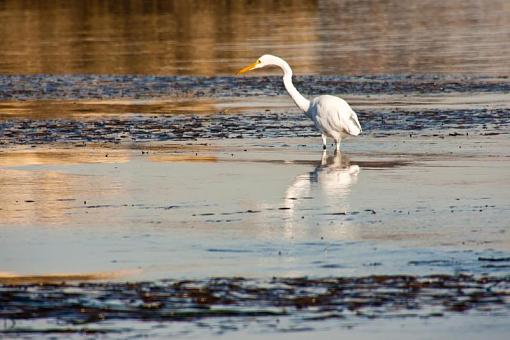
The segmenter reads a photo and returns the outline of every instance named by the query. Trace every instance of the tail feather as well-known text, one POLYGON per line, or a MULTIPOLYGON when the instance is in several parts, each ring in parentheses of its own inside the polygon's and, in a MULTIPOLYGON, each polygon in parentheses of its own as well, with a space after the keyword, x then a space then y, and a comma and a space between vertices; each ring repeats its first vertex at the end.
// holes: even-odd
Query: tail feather
POLYGON ((356 113, 353 110, 351 113, 351 116, 349 120, 348 133, 354 136, 355 136, 359 135, 362 131, 362 129, 357 117, 356 113))

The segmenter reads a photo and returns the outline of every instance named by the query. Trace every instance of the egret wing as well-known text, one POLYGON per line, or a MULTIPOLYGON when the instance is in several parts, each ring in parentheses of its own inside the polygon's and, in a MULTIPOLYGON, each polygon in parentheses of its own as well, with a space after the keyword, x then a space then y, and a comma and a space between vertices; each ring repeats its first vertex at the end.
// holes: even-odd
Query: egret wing
POLYGON ((331 96, 321 96, 317 102, 319 114, 321 119, 328 129, 330 129, 334 131, 343 132, 356 136, 361 132, 361 127, 357 116, 347 102, 340 98, 331 96))
POLYGON ((347 131, 352 135, 356 135, 355 136, 360 134, 362 130, 361 126, 358 119, 357 115, 351 108, 350 113, 350 115, 348 123, 349 129, 351 131, 347 131))

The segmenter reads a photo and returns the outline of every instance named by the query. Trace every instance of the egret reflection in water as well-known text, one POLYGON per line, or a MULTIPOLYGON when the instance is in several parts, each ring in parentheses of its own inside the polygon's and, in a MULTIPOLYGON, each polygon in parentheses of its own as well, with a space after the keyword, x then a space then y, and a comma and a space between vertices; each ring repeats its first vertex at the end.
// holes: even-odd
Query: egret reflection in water
MULTIPOLYGON (((285 219, 286 223, 287 233, 293 234, 294 232, 292 227, 303 222, 303 218, 305 214, 314 214, 315 211, 326 211, 331 214, 343 213, 349 210, 349 195, 351 191, 351 187, 358 181, 360 170, 359 166, 351 163, 348 157, 339 152, 329 155, 324 151, 320 160, 313 171, 297 176, 286 192, 285 199, 285 203, 287 215, 285 219)), ((320 220, 319 215, 314 221, 320 220)), ((304 223, 310 223, 306 219, 304 223)))

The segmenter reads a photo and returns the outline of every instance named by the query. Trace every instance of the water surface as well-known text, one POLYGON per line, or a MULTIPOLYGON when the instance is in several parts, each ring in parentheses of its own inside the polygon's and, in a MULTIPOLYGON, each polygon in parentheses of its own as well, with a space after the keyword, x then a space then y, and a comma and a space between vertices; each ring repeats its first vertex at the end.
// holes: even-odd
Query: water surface
POLYGON ((57 0, 43 2, 6 0, 0 3, 0 73, 20 74, 35 73, 61 73, 200 75, 232 74, 244 64, 265 53, 280 55, 289 61, 297 74, 349 74, 446 73, 469 73, 499 75, 509 75, 510 63, 510 3, 505 0, 397 1, 336 1, 332 0, 280 1, 160 1, 148 2, 140 0, 106 2, 102 1, 73 2, 57 0))

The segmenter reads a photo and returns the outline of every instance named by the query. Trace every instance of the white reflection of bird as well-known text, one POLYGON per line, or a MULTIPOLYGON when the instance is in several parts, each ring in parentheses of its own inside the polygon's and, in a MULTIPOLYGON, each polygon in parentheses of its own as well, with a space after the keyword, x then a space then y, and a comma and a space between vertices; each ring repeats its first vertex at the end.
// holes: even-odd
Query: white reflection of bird
POLYGON ((311 181, 319 183, 326 194, 331 197, 340 197, 347 196, 350 192, 349 188, 357 182, 358 176, 360 170, 358 165, 351 165, 349 159, 346 157, 342 157, 342 154, 338 152, 333 155, 328 157, 324 152, 321 161, 321 166, 317 167, 311 175, 311 181))
POLYGON ((254 69, 272 65, 280 67, 284 71, 283 80, 285 88, 296 104, 314 123, 317 129, 321 132, 323 143, 323 149, 326 149, 327 137, 333 138, 336 144, 336 150, 340 150, 340 144, 342 137, 349 135, 358 136, 361 132, 361 127, 356 114, 345 100, 331 95, 322 95, 315 98, 311 101, 308 100, 299 93, 292 83, 292 71, 287 62, 280 58, 272 55, 263 55, 254 63, 241 69, 238 74, 244 73, 254 69))
MULTIPOLYGON (((297 230, 295 227, 303 223, 309 223, 307 219, 302 219, 302 216, 307 213, 315 213, 313 222, 320 223, 327 221, 329 211, 335 213, 348 211, 349 207, 351 187, 357 183, 360 170, 359 166, 354 164, 350 164, 349 159, 338 152, 331 156, 327 156, 326 152, 324 152, 321 159, 313 171, 307 173, 296 177, 294 181, 288 188, 285 195, 285 208, 282 212, 284 219, 285 234, 289 237, 295 237, 297 230)), ((342 233, 343 237, 349 237, 346 233, 353 233, 352 229, 333 229, 337 232, 342 233)), ((345 226, 349 221, 343 220, 345 226)))
POLYGON ((349 159, 340 153, 336 153, 332 156, 327 156, 325 151, 322 156, 321 161, 312 172, 297 177, 293 184, 289 187, 286 194, 286 198, 291 203, 297 197, 311 195, 312 185, 317 182, 320 188, 316 194, 334 202, 341 198, 346 197, 350 192, 350 187, 357 182, 358 176, 360 170, 358 165, 351 165, 349 159))

